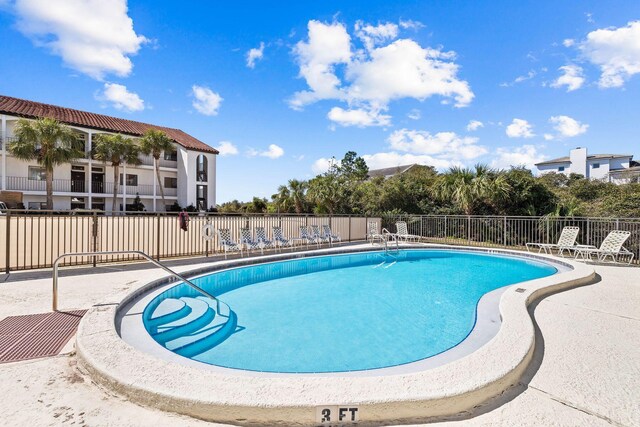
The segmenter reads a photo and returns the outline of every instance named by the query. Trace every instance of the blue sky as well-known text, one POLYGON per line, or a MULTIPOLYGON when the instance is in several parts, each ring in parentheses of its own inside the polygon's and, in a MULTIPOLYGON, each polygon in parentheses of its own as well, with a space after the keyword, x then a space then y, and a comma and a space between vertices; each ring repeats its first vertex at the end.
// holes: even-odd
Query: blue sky
POLYGON ((483 2, 471 1, 263 2, 192 2, 97 0, 0 0, 0 38, 4 52, 0 67, 0 94, 8 95, 182 129, 223 152, 218 159, 217 186, 218 202, 270 195, 290 178, 308 179, 323 170, 332 155, 339 159, 350 149, 365 157, 371 168, 420 162, 444 169, 452 165, 472 165, 479 162, 498 167, 525 164, 565 155, 575 146, 586 146, 591 153, 631 153, 640 159, 640 41, 640 1, 589 1, 483 2))

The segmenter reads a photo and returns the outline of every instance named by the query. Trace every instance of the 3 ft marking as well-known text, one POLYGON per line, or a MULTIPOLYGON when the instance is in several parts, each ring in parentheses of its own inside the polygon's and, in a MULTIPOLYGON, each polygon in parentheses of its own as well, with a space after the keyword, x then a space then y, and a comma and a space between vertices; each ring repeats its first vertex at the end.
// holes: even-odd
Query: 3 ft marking
POLYGON ((316 420, 322 426, 338 426, 357 423, 359 420, 359 408, 355 406, 324 406, 316 408, 316 420))

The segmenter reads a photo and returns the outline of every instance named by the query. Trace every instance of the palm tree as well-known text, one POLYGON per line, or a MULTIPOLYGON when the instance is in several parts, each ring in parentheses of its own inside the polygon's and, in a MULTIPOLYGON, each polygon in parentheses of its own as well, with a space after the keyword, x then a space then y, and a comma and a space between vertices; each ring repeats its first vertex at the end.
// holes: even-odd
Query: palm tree
POLYGON ((288 212, 291 205, 291 194, 288 187, 285 185, 279 185, 277 193, 272 195, 271 197, 277 209, 278 213, 283 212, 288 212))
POLYGON ((291 202, 293 203, 295 210, 297 214, 303 213, 306 200, 306 195, 307 183, 304 181, 300 181, 295 179, 291 179, 288 183, 289 190, 291 202))
POLYGON ((478 164, 474 170, 467 168, 453 167, 447 172, 439 177, 434 189, 434 193, 436 197, 442 200, 449 200, 459 207, 467 215, 472 215, 477 204, 483 201, 488 201, 501 200, 508 196, 510 187, 504 175, 484 165, 478 164))
MULTIPOLYGON (((120 165, 124 163, 134 165, 140 164, 140 160, 138 157, 140 150, 138 146, 132 139, 119 134, 101 134, 96 136, 95 152, 94 157, 98 160, 105 162, 110 162, 114 169, 113 195, 112 204, 112 213, 116 212, 117 198, 119 179, 119 171, 120 165)), ((124 180, 126 185, 126 176, 124 180)))
POLYGON ((73 161, 73 160, 85 156, 80 147, 76 133, 68 127, 51 118, 44 118, 33 121, 20 119, 17 124, 14 133, 16 139, 8 144, 8 149, 12 155, 19 159, 29 161, 34 160, 45 169, 46 191, 46 209, 53 210, 53 171, 55 166, 73 161))
POLYGON ((162 130, 149 129, 144 135, 141 140, 140 145, 141 152, 145 154, 151 154, 155 160, 154 165, 159 188, 163 204, 163 206, 166 206, 165 197, 158 166, 159 160, 162 153, 172 151, 174 147, 171 139, 162 130))

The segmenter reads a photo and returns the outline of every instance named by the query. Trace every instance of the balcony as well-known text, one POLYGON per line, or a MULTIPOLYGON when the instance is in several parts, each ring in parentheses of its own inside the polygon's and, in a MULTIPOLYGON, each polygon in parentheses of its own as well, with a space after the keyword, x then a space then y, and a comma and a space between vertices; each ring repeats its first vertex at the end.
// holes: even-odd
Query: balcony
MULTIPOLYGON (((37 192, 46 192, 46 181, 42 180, 33 180, 26 177, 21 177, 7 176, 7 190, 37 192)), ((89 182, 72 180, 53 179, 53 193, 88 193, 89 187, 89 182)), ((91 181, 91 190, 92 194, 109 196, 113 194, 113 182, 91 181)), ((139 185, 135 186, 129 185, 126 188, 127 196, 133 197, 137 194, 144 196, 149 196, 153 195, 154 185, 139 185)), ((178 195, 176 189, 165 189, 165 195, 170 196, 178 195), (168 190, 173 190, 175 194, 171 194, 168 190)), ((124 191, 124 186, 120 185, 118 189, 118 194, 122 195, 124 191)), ((157 195, 161 194, 158 189, 157 195)))

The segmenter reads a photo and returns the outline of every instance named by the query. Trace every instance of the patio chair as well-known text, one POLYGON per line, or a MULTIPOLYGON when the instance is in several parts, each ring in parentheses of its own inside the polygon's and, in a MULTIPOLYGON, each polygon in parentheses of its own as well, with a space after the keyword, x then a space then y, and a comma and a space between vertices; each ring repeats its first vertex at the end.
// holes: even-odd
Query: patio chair
POLYGON ((414 241, 419 241, 421 238, 421 236, 410 234, 408 233, 408 229, 406 221, 397 221, 396 224, 396 235, 398 239, 405 242, 414 241))
POLYGON ((270 240, 267 239, 266 235, 266 231, 264 227, 256 227, 255 232, 256 236, 256 240, 260 243, 263 249, 266 248, 273 248, 274 246, 274 242, 270 240))
POLYGON ((314 237, 309 231, 308 227, 306 226, 301 226, 299 227, 300 233, 300 237, 296 239, 292 239, 295 240, 300 241, 306 243, 307 247, 311 244, 315 244, 319 247, 319 240, 314 237))
POLYGON ((272 232, 274 241, 276 248, 281 248, 286 246, 291 247, 293 246, 293 243, 291 239, 289 239, 285 238, 283 234, 282 227, 278 226, 273 226, 272 228, 272 232))
POLYGON ((331 229, 329 225, 323 225, 322 227, 324 236, 329 239, 330 243, 333 244, 333 242, 341 242, 341 239, 339 233, 338 234, 334 234, 331 229))
POLYGON ((218 229, 217 232, 219 239, 219 245, 223 247, 226 260, 228 252, 240 252, 241 256, 243 256, 242 246, 235 242, 231 238, 231 234, 229 229, 218 229))
POLYGON ((252 233, 250 228, 246 227, 247 228, 241 228, 241 245, 242 243, 249 254, 251 250, 259 249, 263 252, 263 247, 259 241, 253 239, 252 233))
POLYGON ((382 243, 386 242, 388 236, 382 233, 378 232, 378 223, 372 221, 367 223, 367 240, 373 245, 377 239, 382 243))
POLYGON ((628 256, 629 258, 628 264, 631 264, 635 254, 622 246, 632 233, 628 231, 614 230, 609 233, 602 242, 599 248, 588 245, 578 245, 575 250, 576 250, 575 258, 582 257, 583 260, 591 259, 591 255, 597 255, 598 261, 603 262, 607 257, 611 257, 613 262, 618 262, 618 258, 621 256, 628 256))
POLYGON ((319 243, 331 243, 330 237, 320 233, 320 227, 317 225, 312 225, 311 228, 311 236, 319 243))
POLYGON ((579 233, 579 227, 575 226, 564 226, 557 243, 534 243, 532 242, 526 243, 526 248, 529 253, 532 248, 538 247, 538 253, 543 252, 551 255, 553 249, 558 250, 558 255, 562 255, 566 249, 570 255, 571 250, 575 250, 578 246, 576 244, 576 240, 579 233))

